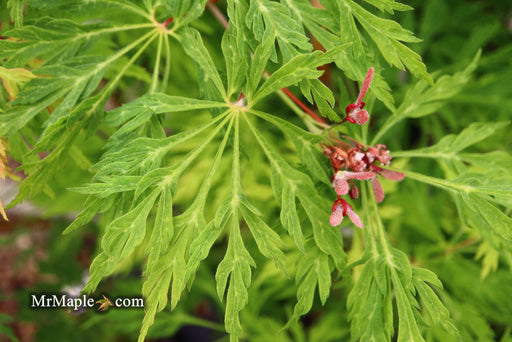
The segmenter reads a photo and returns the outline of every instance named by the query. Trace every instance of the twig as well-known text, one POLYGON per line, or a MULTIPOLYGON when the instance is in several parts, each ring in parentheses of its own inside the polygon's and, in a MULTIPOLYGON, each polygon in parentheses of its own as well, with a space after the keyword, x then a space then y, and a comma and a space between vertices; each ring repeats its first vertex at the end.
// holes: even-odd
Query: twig
POLYGON ((326 124, 326 123, 323 119, 318 116, 308 107, 301 101, 289 90, 285 87, 286 88, 282 88, 282 91, 300 107, 313 118, 313 119, 322 124, 326 124))
POLYGON ((210 11, 223 27, 227 30, 229 30, 229 24, 227 19, 224 15, 217 7, 213 2, 209 1, 208 1, 206 5, 207 7, 210 11))

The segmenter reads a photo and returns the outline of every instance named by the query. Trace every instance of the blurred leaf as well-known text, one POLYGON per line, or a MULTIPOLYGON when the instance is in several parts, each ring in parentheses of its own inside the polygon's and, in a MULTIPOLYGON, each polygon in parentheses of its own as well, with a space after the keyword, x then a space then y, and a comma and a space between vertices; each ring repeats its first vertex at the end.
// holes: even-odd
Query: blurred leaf
POLYGON ((23 23, 23 9, 24 5, 23 0, 8 0, 7 3, 7 8, 10 8, 10 12, 11 20, 15 23, 15 27, 18 28, 22 27, 23 23))
MULTIPOLYGON (((496 131, 509 125, 508 121, 504 122, 478 123, 473 123, 457 135, 452 134, 446 135, 436 144, 431 146, 414 150, 392 152, 394 157, 403 157, 440 158, 457 158, 457 153, 474 144, 486 139, 495 134, 496 131)), ((489 160, 490 162, 494 157, 489 156, 489 160)), ((479 157, 483 157, 480 153, 479 157)))
POLYGON ((472 72, 476 69, 481 53, 480 50, 475 56, 470 64, 462 71, 457 73, 452 76, 446 75, 440 77, 433 86, 429 88, 429 82, 422 80, 418 81, 414 87, 410 88, 406 94, 404 99, 399 107, 393 112, 393 116, 388 118, 373 139, 372 144, 376 144, 386 132, 398 122, 406 118, 417 118, 429 115, 434 113, 440 108, 445 105, 446 101, 459 93, 469 80, 472 72))

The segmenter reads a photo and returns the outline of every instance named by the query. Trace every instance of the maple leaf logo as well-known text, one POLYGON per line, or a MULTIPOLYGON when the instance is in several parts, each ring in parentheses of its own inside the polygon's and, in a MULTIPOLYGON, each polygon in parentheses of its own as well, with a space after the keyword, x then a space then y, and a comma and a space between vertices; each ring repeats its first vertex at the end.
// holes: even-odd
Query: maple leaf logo
POLYGON ((104 295, 103 294, 103 298, 95 302, 97 303, 101 303, 100 307, 97 309, 100 311, 105 311, 111 306, 113 306, 113 303, 104 295))

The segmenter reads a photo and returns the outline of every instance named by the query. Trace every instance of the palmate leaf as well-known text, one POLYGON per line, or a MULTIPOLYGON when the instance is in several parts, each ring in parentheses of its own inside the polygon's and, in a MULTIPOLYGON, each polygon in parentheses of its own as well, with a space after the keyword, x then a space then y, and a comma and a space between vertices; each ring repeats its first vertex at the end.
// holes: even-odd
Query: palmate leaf
POLYGON ((389 341, 393 333, 393 314, 391 293, 387 290, 382 291, 377 284, 378 281, 388 285, 389 283, 389 272, 387 268, 383 268, 370 261, 364 267, 356 283, 351 291, 347 300, 347 306, 349 310, 351 322, 351 335, 352 341, 389 341), (378 279, 374 275, 379 269, 379 276, 384 279, 378 279))
POLYGON ((204 215, 204 210, 208 193, 212 183, 212 178, 218 168, 231 131, 233 121, 232 119, 220 145, 214 160, 192 205, 180 216, 173 218, 172 200, 174 190, 172 186, 167 186, 161 196, 153 230, 150 240, 151 249, 148 254, 148 260, 145 271, 148 277, 143 286, 143 294, 146 299, 145 315, 139 337, 139 342, 144 339, 149 328, 154 321, 155 314, 165 308, 168 300, 168 291, 172 280, 171 299, 171 308, 175 309, 185 285, 194 275, 201 261, 207 256, 210 249, 222 230, 215 226, 213 221, 207 224, 204 215))
POLYGON ((316 246, 314 242, 310 240, 305 246, 305 254, 298 257, 296 280, 298 285, 297 294, 297 301, 292 315, 287 325, 288 326, 298 321, 299 318, 310 311, 312 306, 316 287, 318 286, 318 292, 322 305, 324 305, 329 295, 331 286, 331 276, 332 268, 329 261, 329 255, 323 252, 316 246))
POLYGON ((252 97, 248 95, 249 101, 256 102, 276 91, 288 86, 295 84, 304 79, 309 79, 318 78, 323 72, 316 69, 319 66, 332 62, 341 51, 346 48, 345 44, 324 53, 317 51, 310 54, 303 54, 295 57, 285 64, 271 75, 269 79, 264 82, 252 97))
POLYGON ((503 122, 495 122, 473 123, 457 135, 453 134, 447 135, 440 139, 437 144, 427 147, 414 150, 404 151, 402 152, 398 151, 393 153, 393 157, 407 157, 436 158, 457 159, 459 152, 467 148, 472 145, 484 140, 493 135, 496 131, 509 125, 510 122, 507 121, 503 122))
MULTIPOLYGON (((37 160, 23 166, 28 176, 22 184, 16 198, 9 204, 10 208, 20 203, 23 199, 43 191, 53 197, 53 191, 49 185, 54 174, 59 171, 68 154, 77 161, 83 161, 83 153, 73 153, 80 150, 72 145, 78 140, 83 139, 84 132, 80 129, 87 126, 92 130, 98 124, 97 119, 115 86, 126 70, 140 55, 155 37, 154 32, 149 32, 107 59, 93 67, 86 65, 84 73, 77 77, 71 76, 70 86, 76 86, 76 89, 61 88, 60 82, 54 82, 52 78, 46 79, 41 77, 43 83, 48 81, 50 85, 47 89, 36 86, 36 91, 23 90, 12 104, 19 104, 0 117, 0 134, 13 133, 24 126, 32 118, 49 105, 63 97, 64 99, 56 109, 54 114, 47 122, 47 126, 34 148, 27 156, 35 156, 37 151, 45 151, 53 149, 49 156, 42 160, 37 160), (99 93, 90 97, 75 105, 84 92, 88 93, 92 92, 101 78, 101 73, 104 68, 121 56, 144 41, 146 43, 134 54, 121 72, 99 93)), ((48 65, 42 68, 52 71, 65 80, 66 76, 55 66, 48 65)), ((74 60, 70 65, 82 70, 79 62, 74 60)), ((78 61, 91 59, 78 57, 78 61)), ((34 78, 32 84, 40 84, 34 78)), ((29 82, 26 87, 30 89, 32 87, 29 82)))
POLYGON ((218 266, 215 278, 217 283, 217 293, 220 298, 223 298, 229 277, 229 285, 226 296, 226 302, 225 325, 226 329, 235 339, 242 334, 242 330, 239 318, 239 313, 247 303, 248 299, 247 289, 250 285, 251 281, 251 266, 256 268, 256 264, 245 247, 242 240, 238 223, 238 217, 235 212, 232 217, 232 222, 230 226, 229 242, 225 257, 218 266))
POLYGON ((251 281, 251 267, 256 267, 256 264, 244 244, 240 233, 239 218, 239 211, 242 205, 252 208, 250 204, 244 202, 240 173, 240 130, 239 115, 236 115, 235 120, 231 185, 231 191, 217 210, 215 221, 215 226, 220 227, 229 226, 229 238, 227 250, 223 259, 219 264, 215 275, 217 296, 223 301, 227 287, 225 317, 225 326, 232 340, 237 340, 242 334, 242 328, 240 323, 239 314, 248 301, 248 294, 247 289, 250 285, 251 281), (226 286, 229 278, 229 287, 226 286))
MULTIPOLYGON (((86 56, 71 59, 63 63, 39 68, 34 72, 39 76, 27 83, 19 94, 16 100, 11 102, 14 112, 25 112, 26 119, 22 120, 2 120, 0 135, 16 133, 17 129, 22 127, 44 108, 62 98, 62 100, 53 112, 46 125, 51 126, 61 119, 64 116, 68 116, 71 111, 80 99, 89 95, 96 89, 106 69, 97 67, 102 60, 100 57, 86 56), (22 105, 21 109, 16 106, 22 105)), ((6 115, 10 115, 12 111, 7 111, 6 115)), ((43 142, 45 138, 43 133, 43 142)), ((4 119, 1 115, 0 119, 4 119)))
MULTIPOLYGON (((337 66, 350 78, 355 81, 363 80, 370 66, 376 66, 369 59, 363 45, 363 38, 359 33, 350 9, 343 2, 321 1, 325 9, 313 7, 309 1, 303 0, 296 1, 285 1, 284 4, 302 21, 304 25, 325 49, 329 50, 343 44, 347 44, 346 51, 338 55, 335 61, 337 66)), ((301 89, 310 102, 312 95, 322 115, 337 120, 329 109, 327 103, 332 103, 322 90, 321 85, 317 80, 306 81, 300 85, 306 88, 301 89), (312 94, 308 88, 312 88, 312 94), (321 101, 320 97, 326 98, 321 101)), ((370 91, 390 109, 394 109, 394 100, 390 93, 390 88, 381 76, 377 72, 374 77, 370 91)))
MULTIPOLYGON (((167 196, 167 199, 172 199, 172 195, 179 177, 187 167, 218 133, 223 127, 227 121, 226 117, 205 139, 198 147, 187 155, 182 162, 174 167, 164 168, 157 168, 139 179, 135 187, 135 197, 139 197, 140 205, 124 213, 118 210, 121 214, 106 229, 105 237, 102 241, 103 252, 96 257, 91 266, 91 277, 84 290, 89 292, 94 290, 103 276, 110 274, 113 269, 113 265, 123 259, 141 243, 145 234, 145 225, 146 219, 157 197, 167 196), (152 188, 151 192, 144 191, 150 187, 152 188), (159 175, 155 179, 154 175, 159 175)), ((165 253, 153 254, 151 263, 150 282, 145 285, 144 293, 151 299, 149 308, 143 326, 143 332, 147 331, 157 310, 161 309, 163 293, 155 293, 155 279, 159 279, 164 269, 166 279, 173 277, 173 307, 176 303, 185 284, 184 255, 188 243, 180 241, 182 248, 180 252, 175 249, 165 249, 165 253), (175 267, 168 267, 170 261, 175 267), (164 254, 170 257, 165 259, 164 254)), ((166 213, 166 217, 159 216, 157 224, 165 218, 169 223, 172 218, 172 212, 166 213)), ((158 289, 168 289, 169 281, 165 284, 158 285, 158 289)), ((79 190, 91 191, 96 186, 92 185, 79 190)), ((155 227, 161 231, 155 234, 169 234, 169 230, 162 232, 162 227, 155 227)), ((186 226, 182 224, 177 225, 182 231, 186 226)), ((184 230, 187 234, 192 233, 192 229, 184 230)), ((128 194, 132 193, 133 189, 129 189, 128 194)))
POLYGON ((344 9, 348 9, 351 14, 362 26, 373 40, 388 63, 400 69, 404 69, 404 65, 416 76, 421 78, 432 84, 431 76, 426 72, 426 66, 421 62, 421 57, 412 50, 404 45, 402 42, 419 42, 420 40, 413 36, 412 32, 404 29, 395 21, 384 19, 374 15, 362 7, 351 0, 343 0, 344 9))
MULTIPOLYGON (((95 176, 96 182, 72 189, 78 192, 95 196, 101 198, 110 198, 113 193, 135 191, 141 179, 141 172, 146 172, 157 168, 161 165, 166 154, 176 146, 187 141, 201 133, 206 129, 218 123, 224 118, 221 116, 200 127, 161 139, 149 138, 139 138, 120 148, 113 148, 107 151, 102 159, 92 168, 98 171, 95 176)), ((205 105, 200 101, 189 101, 185 98, 169 98, 166 105, 164 101, 157 101, 159 94, 153 94, 141 99, 137 102, 132 102, 121 107, 117 110, 109 112, 111 121, 119 124, 128 120, 126 113, 130 113, 130 108, 137 113, 161 113, 165 111, 179 111, 184 109, 189 110, 194 108, 194 102, 200 110, 205 105)), ((81 214, 91 218, 92 214, 87 206, 81 214)), ((80 223, 75 222, 66 231, 77 228, 80 223)), ((164 100, 167 95, 163 95, 164 100)), ((215 134, 210 136, 212 139, 215 134)), ((193 161, 192 157, 189 162, 193 161)))
MULTIPOLYGON (((300 21, 303 19, 290 2, 281 4, 268 1, 262 1, 259 5, 260 7, 253 2, 250 3, 251 8, 248 8, 238 2, 236 11, 232 10, 227 12, 233 12, 237 19, 246 13, 246 17, 250 19, 250 27, 257 30, 256 37, 260 44, 254 44, 245 32, 239 28, 235 28, 239 31, 236 36, 236 41, 239 48, 239 52, 242 56, 250 45, 252 46, 254 53, 246 89, 244 93, 251 103, 251 98, 255 95, 257 86, 267 63, 270 57, 273 61, 276 61, 275 39, 280 43, 280 27, 282 23, 275 25, 266 25, 267 21, 262 19, 267 16, 280 15, 273 13, 266 13, 266 6, 278 7, 282 13, 287 13, 295 19, 293 25, 298 25, 302 28, 300 21), (253 17, 256 10, 263 11, 262 18, 253 17)), ((289 85, 300 82, 302 92, 311 103, 315 101, 321 114, 335 121, 340 121, 339 117, 332 108, 335 101, 331 90, 316 79, 303 79, 292 82, 289 85)), ((296 48, 288 43, 279 44, 282 54, 287 54, 283 60, 289 62, 293 58, 301 55, 296 48), (285 46, 290 47, 285 50, 285 46)), ((330 49, 340 48, 336 55, 336 59, 341 52, 340 43, 338 41, 328 48, 330 49)), ((316 72, 315 68, 311 67, 311 72, 316 72)), ((331 61, 326 60, 322 63, 330 63, 331 61)), ((276 76, 272 79, 281 79, 276 76)), ((305 51, 311 51, 310 47, 305 51)))
POLYGON ((25 65, 34 58, 45 56, 45 63, 52 63, 64 61, 80 53, 80 51, 88 49, 88 44, 90 44, 103 35, 120 31, 131 30, 146 28, 153 26, 152 24, 139 24, 123 25, 100 23, 81 25, 66 19, 55 19, 46 17, 40 19, 33 24, 5 32, 4 35, 12 39, 0 41, 0 58, 5 58, 4 66, 9 67, 19 67, 25 65))
MULTIPOLYGON (((275 34, 275 38, 282 54, 284 63, 301 53, 312 51, 312 46, 304 32, 303 28, 295 13, 291 13, 287 7, 281 3, 267 0, 256 0, 249 3, 249 8, 246 15, 246 23, 253 33, 258 41, 263 42, 266 35, 266 31, 271 28, 275 34)), ((277 61, 277 50, 273 45, 272 54, 272 60, 277 61)))
MULTIPOLYGON (((144 286, 143 292, 148 301, 145 318, 139 339, 143 339, 157 312, 163 309, 167 302, 167 290, 171 290, 171 308, 175 307, 187 281, 192 275, 198 264, 208 253, 202 245, 200 253, 193 253, 190 262, 190 271, 185 272, 190 245, 196 242, 195 233, 201 231, 206 225, 205 235, 199 234, 199 241, 204 241, 204 235, 210 246, 226 224, 230 222, 230 238, 225 258, 219 265, 216 278, 218 293, 222 299, 226 290, 226 328, 234 337, 242 335, 238 316, 240 311, 246 304, 246 300, 239 298, 240 294, 247 293, 251 275, 250 267, 255 265, 244 246, 239 230, 239 211, 248 224, 262 254, 271 258, 284 269, 284 255, 280 248, 284 246, 278 235, 259 218, 257 211, 248 201, 243 199, 240 180, 239 152, 234 152, 232 184, 232 191, 226 199, 225 211, 219 208, 215 222, 217 233, 211 230, 213 222, 207 225, 201 213, 204 209, 207 193, 211 183, 210 175, 205 180, 202 190, 190 208, 172 223, 172 209, 165 212, 158 211, 153 234, 170 236, 169 228, 176 231, 175 238, 169 243, 162 242, 161 246, 150 252, 146 272, 148 279, 144 286), (165 219, 172 228, 162 227, 160 221, 165 219)), ((223 115, 212 120, 217 123, 222 119, 208 136, 178 164, 168 167, 155 168, 140 177, 135 188, 135 198, 139 197, 142 202, 150 195, 149 209, 159 194, 161 203, 167 197, 166 201, 171 202, 178 177, 219 132, 229 119, 230 124, 210 172, 215 172, 227 142, 233 117, 229 115, 223 115)), ((110 229, 117 226, 108 226, 105 237, 113 236, 117 238, 101 243, 107 249, 103 253, 114 259, 125 257, 127 248, 141 241, 143 229, 137 233, 110 229)), ((145 211, 140 214, 137 207, 114 221, 131 219, 134 224, 147 215, 145 211)), ((93 270, 110 271, 110 265, 101 254, 93 270)), ((202 131, 196 129, 194 134, 182 134, 176 141, 182 142, 202 131)), ((95 272, 91 277, 92 284, 86 286, 88 290, 93 289, 99 278, 95 272)), ((239 132, 235 129, 234 151, 239 151, 239 132)), ((111 156, 102 162, 101 169, 110 167, 106 160, 117 160, 111 156)), ((94 191, 95 187, 93 183, 80 191, 94 191)), ((159 154, 165 154, 158 146, 159 154)), ((119 168, 115 166, 112 171, 117 172, 119 168)), ((146 157, 152 158, 151 153, 146 157)), ((121 175, 114 178, 128 176, 121 175)), ((127 150, 133 149, 130 145, 127 150)))
POLYGON ((512 188, 509 184, 512 177, 511 173, 507 174, 504 183, 502 179, 494 178, 489 179, 485 174, 477 174, 467 172, 452 180, 448 180, 436 178, 409 171, 405 171, 406 177, 420 181, 443 189, 451 192, 455 194, 455 201, 459 209, 459 213, 464 222, 470 221, 470 225, 477 229, 485 240, 490 244, 495 245, 501 241, 508 242, 512 240, 512 219, 500 210, 497 205, 505 205, 509 208, 512 204, 512 188))
MULTIPOLYGON (((274 149, 257 130, 248 118, 249 127, 272 165, 272 185, 276 198, 281 204, 281 222, 293 238, 297 246, 306 256, 300 258, 296 280, 299 285, 297 296, 298 302, 295 307, 294 312, 288 324, 292 324, 297 321, 300 316, 308 312, 312 308, 314 294, 317 283, 322 304, 328 296, 331 283, 330 276, 331 270, 330 259, 338 269, 346 263, 346 257, 342 248, 342 242, 340 234, 329 226, 327 214, 320 204, 325 204, 324 208, 330 205, 320 198, 314 189, 311 179, 304 174, 290 166, 274 149), (296 208, 295 198, 298 198, 312 225, 314 238, 308 245, 304 245, 304 238, 296 208)), ((267 116, 267 114, 256 112, 260 116, 267 116)))
MULTIPOLYGON (((338 268, 342 266, 346 260, 346 257, 342 250, 342 241, 340 235, 329 226, 326 208, 330 206, 328 202, 320 197, 314 187, 312 180, 305 174, 292 167, 277 153, 272 145, 268 143, 264 137, 256 130, 252 124, 248 121, 251 129, 270 162, 272 167, 272 185, 276 198, 279 202, 286 203, 287 207, 293 210, 281 214, 282 223, 289 232, 294 238, 299 249, 303 250, 303 234, 300 225, 296 225, 299 220, 296 214, 294 197, 298 198, 308 217, 312 225, 315 240, 320 249, 325 253, 332 256, 335 264, 338 268)), ((272 119, 270 115, 261 112, 251 111, 257 115, 276 122, 279 122, 281 127, 286 127, 283 123, 272 119)), ((290 134, 293 130, 289 127, 283 129, 290 134)), ((309 136, 305 134, 303 138, 309 136)))
POLYGON ((384 231, 384 227, 380 218, 376 213, 377 207, 375 200, 370 193, 370 187, 367 183, 363 190, 363 201, 367 209, 365 219, 365 255, 362 259, 367 261, 359 277, 348 298, 347 304, 352 322, 352 341, 389 341, 394 334, 393 321, 394 312, 393 297, 396 304, 396 312, 398 316, 398 330, 396 336, 397 341, 425 341, 421 329, 424 325, 420 312, 433 318, 431 322, 434 326, 440 326, 455 337, 460 337, 457 330, 450 319, 447 310, 426 282, 441 288, 441 283, 434 273, 425 269, 412 268, 406 255, 401 251, 390 246, 384 231), (416 293, 420 296, 423 305, 420 305, 415 297, 416 293))

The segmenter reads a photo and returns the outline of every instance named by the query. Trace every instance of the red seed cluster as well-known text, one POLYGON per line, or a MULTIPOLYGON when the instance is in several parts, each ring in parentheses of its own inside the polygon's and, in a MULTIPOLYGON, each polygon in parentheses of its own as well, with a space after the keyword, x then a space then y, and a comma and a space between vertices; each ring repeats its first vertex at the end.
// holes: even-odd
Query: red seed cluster
POLYGON ((351 145, 340 141, 338 146, 325 146, 324 155, 330 159, 334 174, 331 180, 334 189, 337 195, 337 198, 333 205, 330 223, 334 226, 339 225, 342 221, 344 216, 348 215, 354 224, 359 227, 364 228, 362 222, 352 208, 341 196, 348 194, 353 199, 358 198, 360 193, 359 188, 354 184, 354 180, 371 180, 373 191, 377 201, 380 202, 384 199, 384 193, 377 176, 380 175, 391 180, 400 180, 404 178, 404 174, 396 171, 384 169, 380 166, 389 166, 392 158, 389 151, 385 145, 379 144, 365 148, 361 144, 355 143, 351 145))
MULTIPOLYGON (((385 144, 378 144, 372 147, 364 146, 351 138, 345 137, 350 143, 339 140, 332 146, 324 145, 324 155, 330 159, 334 174, 331 181, 338 198, 333 203, 330 224, 334 226, 340 225, 346 215, 358 227, 363 229, 363 223, 350 204, 340 196, 348 195, 353 199, 357 199, 360 194, 359 188, 355 185, 354 180, 371 180, 373 192, 378 203, 384 200, 384 193, 377 176, 380 175, 391 180, 402 180, 405 174, 395 171, 384 169, 380 166, 389 166, 391 161, 390 153, 385 144)), ((369 115, 364 108, 366 103, 362 101, 369 89, 374 73, 373 67, 368 70, 355 103, 349 104, 346 108, 346 117, 340 123, 347 122, 362 125, 368 121, 369 115)))
POLYGON ((327 146, 324 150, 324 155, 330 158, 331 164, 335 172, 339 171, 341 169, 347 169, 356 172, 373 171, 371 165, 377 161, 383 166, 389 166, 392 158, 391 158, 389 150, 386 149, 386 145, 378 144, 374 147, 370 147, 365 150, 362 146, 356 146, 344 151, 341 147, 335 147, 327 146))

